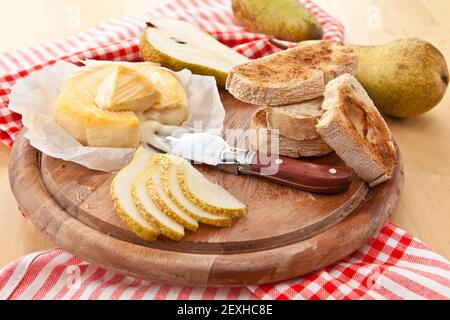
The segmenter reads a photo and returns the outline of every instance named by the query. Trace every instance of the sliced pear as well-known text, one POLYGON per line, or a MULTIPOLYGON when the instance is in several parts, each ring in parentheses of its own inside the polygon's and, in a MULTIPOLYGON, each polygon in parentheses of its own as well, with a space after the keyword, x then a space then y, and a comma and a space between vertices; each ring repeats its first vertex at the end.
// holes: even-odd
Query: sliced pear
POLYGON ((158 228, 152 223, 148 221, 141 215, 133 201, 131 191, 132 184, 136 177, 144 171, 148 164, 154 152, 143 147, 139 147, 130 163, 120 171, 116 175, 112 181, 110 187, 110 192, 114 205, 116 211, 118 215, 128 227, 131 230, 140 237, 146 240, 155 240, 160 233, 158 228))
POLYGON ((232 219, 229 217, 212 214, 195 205, 185 197, 177 179, 177 165, 180 161, 178 157, 171 156, 163 154, 165 155, 161 155, 160 166, 160 181, 165 193, 179 209, 188 214, 200 222, 219 227, 228 227, 231 225, 232 219))
POLYGON ((132 68, 122 64, 118 64, 115 71, 102 82, 98 88, 95 102, 100 108, 112 111, 143 111, 147 110, 160 100, 159 90, 158 92, 150 79, 136 68, 132 68))
POLYGON ((197 74, 214 76, 220 86, 224 86, 229 71, 235 66, 250 61, 245 56, 241 55, 218 41, 195 25, 186 22, 172 18, 159 17, 161 18, 150 18, 141 40, 140 48, 144 60, 161 64, 163 66, 176 71, 186 68, 197 74))
POLYGON ((190 201, 204 210, 214 214, 230 217, 236 217, 245 214, 246 210, 246 206, 234 197, 227 191, 219 185, 211 182, 206 178, 189 163, 183 159, 177 164, 177 179, 185 197, 190 201))
POLYGON ((179 240, 185 236, 184 227, 172 219, 161 210, 160 210, 156 204, 151 198, 147 190, 146 181, 151 177, 152 171, 156 168, 155 163, 152 161, 143 174, 139 175, 134 181, 131 190, 133 199, 139 211, 145 219, 158 227, 163 235, 174 240, 179 240))
POLYGON ((192 231, 196 231, 198 228, 198 223, 196 219, 184 212, 179 208, 177 206, 164 191, 161 185, 161 176, 160 163, 161 157, 156 157, 152 158, 155 160, 155 165, 153 166, 146 182, 148 192, 151 198, 158 208, 168 216, 175 221, 186 228, 192 231))

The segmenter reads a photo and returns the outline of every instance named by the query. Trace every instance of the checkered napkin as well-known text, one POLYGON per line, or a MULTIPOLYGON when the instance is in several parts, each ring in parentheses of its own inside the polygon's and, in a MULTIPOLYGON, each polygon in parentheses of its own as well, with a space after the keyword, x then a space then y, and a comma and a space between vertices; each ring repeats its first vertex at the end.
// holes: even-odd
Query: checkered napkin
MULTIPOLYGON (((234 20, 230 2, 226 0, 176 0, 141 17, 126 17, 102 23, 85 32, 47 44, 28 48, 9 53, 0 53, 0 140, 11 147, 14 140, 22 127, 20 115, 8 109, 8 97, 11 88, 17 80, 24 78, 32 72, 54 64, 58 59, 76 63, 84 59, 137 61, 141 59, 138 43, 146 21, 151 16, 167 16, 179 18, 194 23, 223 43, 250 58, 257 58, 279 50, 268 42, 270 38, 265 35, 251 33, 247 32, 234 20)), ((309 0, 301 0, 304 4, 317 18, 323 26, 325 39, 343 40, 343 25, 327 14, 309 0)), ((289 47, 294 43, 281 42, 289 47)))
POLYGON ((275 284, 236 288, 197 288, 176 286, 155 281, 146 281, 125 276, 87 263, 61 249, 56 249, 30 254, 10 264, 0 271, 0 299, 182 299, 200 300, 219 299, 450 299, 450 263, 444 258, 435 253, 423 243, 389 223, 379 235, 358 251, 337 263, 322 270, 303 277, 275 284))
MULTIPOLYGON (((154 281, 143 281, 106 270, 85 262, 61 249, 56 249, 30 254, 10 264, 0 271, 0 299, 424 299, 450 299, 450 263, 421 242, 390 223, 377 237, 351 256, 318 272, 296 279, 276 284, 237 288, 196 288, 175 286, 154 281)), ((125 17, 103 23, 83 33, 45 45, 36 46, 10 53, 0 53, 0 140, 10 146, 22 126, 19 115, 8 110, 8 96, 12 85, 32 72, 53 64, 60 59, 75 63, 85 59, 119 60, 136 61, 140 60, 138 41, 146 20, 150 16, 172 16, 195 23, 223 43, 252 59, 275 52, 277 48, 271 45, 267 36, 247 32, 234 21, 228 0, 176 0, 142 17, 125 17)), ((343 40, 343 25, 308 0, 301 1, 318 19, 323 26, 325 39, 343 40)), ((294 43, 281 42, 289 47, 294 43)))

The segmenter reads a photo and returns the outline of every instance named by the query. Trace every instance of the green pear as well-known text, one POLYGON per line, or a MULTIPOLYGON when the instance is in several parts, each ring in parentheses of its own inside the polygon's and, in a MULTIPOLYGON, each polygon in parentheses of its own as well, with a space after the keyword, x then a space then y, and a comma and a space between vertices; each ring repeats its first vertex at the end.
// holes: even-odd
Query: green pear
POLYGON ((150 19, 142 35, 140 43, 140 49, 142 57, 146 61, 157 63, 176 72, 185 68, 190 69, 193 73, 215 77, 218 85, 224 86, 229 71, 235 66, 249 61, 249 59, 221 43, 195 25, 190 23, 172 18, 160 17, 150 19))
POLYGON ((359 57, 359 63, 356 76, 376 105, 382 112, 395 117, 405 118, 417 116, 428 111, 438 104, 444 95, 449 81, 449 75, 447 65, 444 57, 439 50, 429 43, 416 38, 409 38, 397 40, 380 46, 364 46, 350 45, 359 57))
POLYGON ((315 17, 301 4, 299 0, 232 0, 232 7, 235 17, 242 26, 249 31, 270 35, 282 40, 297 42, 310 39, 320 39, 323 34, 321 26, 315 17))

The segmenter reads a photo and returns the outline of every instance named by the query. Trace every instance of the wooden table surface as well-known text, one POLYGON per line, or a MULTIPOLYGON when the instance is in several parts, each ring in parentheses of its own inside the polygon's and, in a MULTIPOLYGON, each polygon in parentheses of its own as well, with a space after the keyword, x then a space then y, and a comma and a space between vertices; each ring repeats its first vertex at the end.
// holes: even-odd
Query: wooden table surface
MULTIPOLYGON (((392 220, 396 224, 423 240, 438 252, 450 260, 450 94, 448 91, 442 102, 433 111, 414 119, 402 120, 386 119, 401 149, 405 166, 405 186, 400 205, 392 220)), ((450 20, 447 15, 450 10, 450 2, 445 0, 314 0, 321 6, 343 22, 346 28, 346 38, 348 42, 360 44, 379 44, 402 37, 419 37, 429 41, 439 48, 450 62, 450 20)), ((157 0, 98 0, 94 1, 82 0, 0 0, 0 12, 7 13, 2 15, 2 27, 0 31, 0 51, 7 51, 43 42, 76 33, 106 19, 126 15, 137 15, 167 1, 157 0)), ((9 149, 0 143, 0 268, 14 259, 31 252, 56 246, 21 216, 9 186, 7 169, 9 149)))

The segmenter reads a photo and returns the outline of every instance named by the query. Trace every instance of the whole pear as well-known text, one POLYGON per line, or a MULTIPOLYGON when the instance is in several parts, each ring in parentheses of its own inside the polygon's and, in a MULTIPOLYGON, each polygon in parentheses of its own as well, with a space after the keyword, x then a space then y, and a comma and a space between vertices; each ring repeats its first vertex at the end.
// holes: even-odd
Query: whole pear
POLYGON ((248 31, 270 35, 282 40, 297 42, 310 39, 320 39, 323 34, 321 26, 315 17, 297 0, 232 0, 232 9, 235 17, 240 24, 248 31))
POLYGON ((418 116, 428 111, 438 104, 444 95, 449 81, 449 75, 447 65, 444 57, 440 51, 428 42, 415 38, 409 38, 394 41, 381 46, 364 46, 350 45, 359 57, 359 63, 356 76, 376 105, 381 111, 391 116, 405 118, 418 116))

